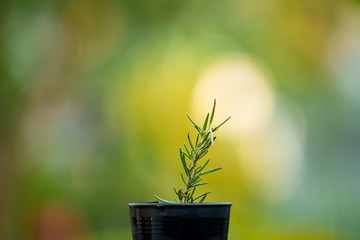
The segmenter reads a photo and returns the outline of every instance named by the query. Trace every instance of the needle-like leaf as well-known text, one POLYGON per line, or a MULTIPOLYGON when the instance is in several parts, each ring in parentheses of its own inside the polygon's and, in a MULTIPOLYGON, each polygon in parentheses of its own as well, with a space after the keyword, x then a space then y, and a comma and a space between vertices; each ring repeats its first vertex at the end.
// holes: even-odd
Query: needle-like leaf
POLYGON ((204 171, 199 174, 200 176, 203 175, 213 172, 214 172, 223 168, 224 167, 216 167, 218 168, 214 168, 209 170, 204 171))
POLYGON ((207 195, 204 195, 199 202, 200 203, 202 203, 205 199, 207 195))
POLYGON ((186 186, 187 184, 182 173, 181 172, 181 177, 183 181, 183 182, 186 186))
POLYGON ((211 144, 214 145, 214 138, 213 133, 210 127, 209 132, 210 130, 211 140, 211 144))
POLYGON ((177 192, 176 188, 174 188, 175 193, 178 197, 180 200, 180 194, 179 196, 180 190, 178 191, 177 192))
POLYGON ((196 180, 198 180, 200 175, 196 175, 194 176, 189 180, 188 185, 191 186, 196 182, 198 181, 196 180))
POLYGON ((210 132, 207 132, 205 136, 202 141, 202 144, 201 145, 205 143, 207 141, 210 134, 210 132))
POLYGON ((188 140, 190 145, 192 149, 192 151, 195 151, 195 149, 190 137, 190 134, 188 134, 188 140))
POLYGON ((195 187, 203 185, 208 184, 208 182, 204 182, 202 183, 198 183, 192 186, 195 187))
MULTIPOLYGON (((185 143, 184 145, 186 152, 188 155, 189 156, 191 155, 185 143)), ((189 157, 189 158, 190 158, 191 157, 189 157)))
POLYGON ((191 166, 189 170, 190 173, 196 166, 195 164, 191 166))
POLYGON ((185 155, 184 153, 181 149, 180 147, 180 154, 181 160, 184 170, 187 176, 188 174, 189 176, 189 171, 187 165, 186 166, 185 155))
POLYGON ((199 160, 203 157, 208 153, 208 150, 205 150, 199 155, 197 160, 199 160))
POLYGON ((213 128, 213 130, 211 131, 215 132, 216 131, 224 124, 231 118, 231 116, 229 117, 217 126, 218 127, 213 128))
POLYGON ((214 117, 216 105, 216 99, 214 99, 214 103, 211 115, 210 120, 209 126, 210 124, 211 126, 214 117))
POLYGON ((196 187, 193 187, 193 189, 190 195, 190 197, 193 197, 193 195, 196 189, 196 187))
POLYGON ((194 125, 194 126, 199 132, 200 133, 204 133, 204 132, 200 126, 191 118, 189 114, 187 114, 187 115, 189 119, 194 125))
POLYGON ((195 198, 194 197, 194 201, 202 197, 207 195, 208 194, 212 192, 210 191, 207 192, 202 194, 195 198))
MULTIPOLYGON (((201 181, 202 179, 203 178, 198 178, 198 179, 192 182, 192 186, 195 186, 193 185, 201 181)), ((197 174, 197 176, 198 176, 198 175, 197 174)))
POLYGON ((155 195, 154 196, 155 198, 162 202, 167 203, 175 203, 167 200, 165 200, 155 195))
POLYGON ((185 152, 182 150, 181 151, 184 155, 190 159, 191 159, 190 155, 189 155, 185 152))
POLYGON ((203 129, 202 127, 203 131, 206 131, 206 129, 208 122, 209 117, 209 113, 208 113, 204 122, 203 127, 203 129))
POLYGON ((208 159, 205 163, 197 172, 201 172, 207 165, 209 163, 210 159, 208 159))

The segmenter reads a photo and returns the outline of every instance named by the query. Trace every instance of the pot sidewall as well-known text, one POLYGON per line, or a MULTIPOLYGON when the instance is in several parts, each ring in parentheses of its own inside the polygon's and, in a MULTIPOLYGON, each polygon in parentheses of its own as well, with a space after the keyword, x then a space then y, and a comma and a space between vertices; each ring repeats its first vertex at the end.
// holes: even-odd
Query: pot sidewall
POLYGON ((177 204, 159 203, 156 202, 152 203, 130 203, 129 206, 130 211, 132 232, 134 240, 145 239, 157 239, 161 240, 184 239, 198 239, 221 240, 226 240, 228 235, 231 203, 205 203, 177 204))

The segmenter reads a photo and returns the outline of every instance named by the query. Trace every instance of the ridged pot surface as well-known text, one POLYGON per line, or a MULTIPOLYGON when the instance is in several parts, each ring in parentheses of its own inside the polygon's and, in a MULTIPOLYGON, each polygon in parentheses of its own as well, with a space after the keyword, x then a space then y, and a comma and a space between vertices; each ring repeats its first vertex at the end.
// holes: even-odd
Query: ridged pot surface
POLYGON ((129 203, 133 240, 176 240, 180 239, 187 240, 197 239, 210 240, 226 240, 228 236, 228 233, 231 203, 190 203, 186 204, 182 203, 176 203, 172 204, 152 202, 150 203, 129 203))

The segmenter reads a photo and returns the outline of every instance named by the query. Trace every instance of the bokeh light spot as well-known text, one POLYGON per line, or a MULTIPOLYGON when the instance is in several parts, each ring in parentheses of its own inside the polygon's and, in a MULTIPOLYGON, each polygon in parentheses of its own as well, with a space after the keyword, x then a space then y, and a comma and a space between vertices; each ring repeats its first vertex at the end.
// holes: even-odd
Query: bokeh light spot
POLYGON ((258 64, 248 57, 240 55, 225 57, 217 61, 206 69, 204 73, 196 84, 193 94, 193 112, 202 116, 206 115, 206 111, 211 108, 212 100, 217 98, 217 115, 218 119, 224 118, 231 114, 233 118, 231 124, 224 128, 228 135, 246 135, 251 133, 267 123, 271 117, 274 106, 274 93, 269 83, 267 76, 258 64))

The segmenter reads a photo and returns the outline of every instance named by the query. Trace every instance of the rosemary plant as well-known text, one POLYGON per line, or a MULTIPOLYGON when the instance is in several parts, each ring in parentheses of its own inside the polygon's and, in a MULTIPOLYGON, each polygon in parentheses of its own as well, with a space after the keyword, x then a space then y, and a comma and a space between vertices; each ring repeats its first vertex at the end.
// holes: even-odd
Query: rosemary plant
POLYGON ((154 195, 155 198, 162 202, 169 203, 193 203, 197 201, 201 204, 210 192, 210 191, 203 193, 197 196, 195 194, 197 187, 207 184, 207 182, 201 182, 203 175, 222 169, 222 167, 218 167, 207 170, 204 170, 210 160, 210 158, 202 164, 200 160, 208 153, 209 148, 213 145, 216 138, 214 134, 217 130, 231 118, 231 116, 215 127, 212 127, 212 124, 215 112, 216 104, 216 100, 214 100, 214 104, 212 110, 211 115, 208 113, 201 128, 187 113, 188 118, 194 126, 198 133, 195 141, 191 140, 189 132, 187 136, 188 140, 188 146, 184 143, 184 149, 180 148, 180 157, 182 165, 184 169, 185 176, 181 172, 181 178, 185 186, 177 190, 175 187, 174 190, 176 195, 175 202, 168 201, 158 197, 159 196, 154 195))

